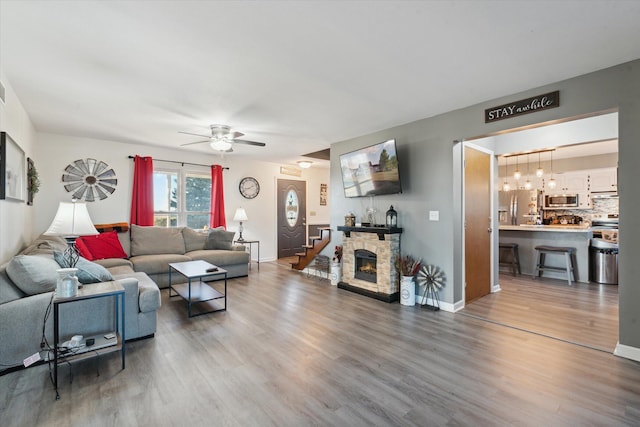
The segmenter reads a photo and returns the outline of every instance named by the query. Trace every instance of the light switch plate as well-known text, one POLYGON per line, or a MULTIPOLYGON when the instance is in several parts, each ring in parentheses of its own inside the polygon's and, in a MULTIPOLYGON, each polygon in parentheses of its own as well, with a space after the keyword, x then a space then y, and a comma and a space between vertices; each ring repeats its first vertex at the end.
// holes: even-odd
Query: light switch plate
POLYGON ((439 211, 429 211, 429 220, 432 221, 439 221, 439 211))

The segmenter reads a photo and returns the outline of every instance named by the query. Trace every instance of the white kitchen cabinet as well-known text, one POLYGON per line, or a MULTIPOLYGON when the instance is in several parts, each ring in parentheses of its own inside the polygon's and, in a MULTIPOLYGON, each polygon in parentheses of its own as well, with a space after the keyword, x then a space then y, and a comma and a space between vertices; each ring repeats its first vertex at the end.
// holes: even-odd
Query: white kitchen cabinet
POLYGON ((556 185, 555 189, 550 189, 548 186, 548 180, 546 181, 545 190, 549 195, 554 192, 561 193, 585 193, 589 191, 589 173, 586 171, 572 171, 574 172, 569 172, 554 174, 554 178, 556 181, 556 185))
POLYGON ((604 168, 600 169, 594 169, 589 172, 589 192, 600 192, 617 191, 617 168, 604 168))

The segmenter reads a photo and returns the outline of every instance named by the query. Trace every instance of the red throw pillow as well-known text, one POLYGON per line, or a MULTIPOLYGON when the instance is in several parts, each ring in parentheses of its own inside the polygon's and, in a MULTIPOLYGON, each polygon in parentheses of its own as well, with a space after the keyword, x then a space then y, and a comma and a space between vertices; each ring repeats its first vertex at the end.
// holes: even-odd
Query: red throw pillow
POLYGON ((89 251, 92 257, 90 260, 95 260, 109 258, 127 258, 127 255, 122 246, 118 238, 117 231, 112 231, 106 232, 93 236, 84 236, 79 238, 89 251))
POLYGON ((86 259, 91 261, 95 259, 87 247, 82 240, 82 238, 77 238, 75 242, 75 246, 78 251, 79 255, 86 259))

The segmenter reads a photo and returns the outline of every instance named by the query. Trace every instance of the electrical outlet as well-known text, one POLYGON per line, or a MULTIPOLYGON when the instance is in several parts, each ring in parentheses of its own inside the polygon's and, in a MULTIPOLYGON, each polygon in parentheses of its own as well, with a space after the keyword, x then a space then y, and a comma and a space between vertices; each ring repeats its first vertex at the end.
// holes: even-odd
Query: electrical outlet
POLYGON ((429 211, 429 221, 439 221, 439 211, 429 211))

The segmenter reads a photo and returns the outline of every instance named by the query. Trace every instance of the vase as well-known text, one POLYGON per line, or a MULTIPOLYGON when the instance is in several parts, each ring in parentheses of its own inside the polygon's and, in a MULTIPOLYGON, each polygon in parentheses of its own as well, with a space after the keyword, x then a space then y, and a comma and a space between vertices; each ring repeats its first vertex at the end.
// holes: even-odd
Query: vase
POLYGON ((63 298, 67 298, 72 297, 77 295, 79 282, 76 276, 77 268, 64 268, 56 270, 58 276, 56 290, 55 292, 57 297, 63 298))
POLYGON ((341 281, 342 277, 341 264, 338 262, 332 262, 331 267, 331 282, 330 280, 331 285, 336 286, 341 281))
POLYGON ((400 299, 400 304, 407 306, 415 306, 415 287, 414 276, 402 276, 401 280, 400 299))

